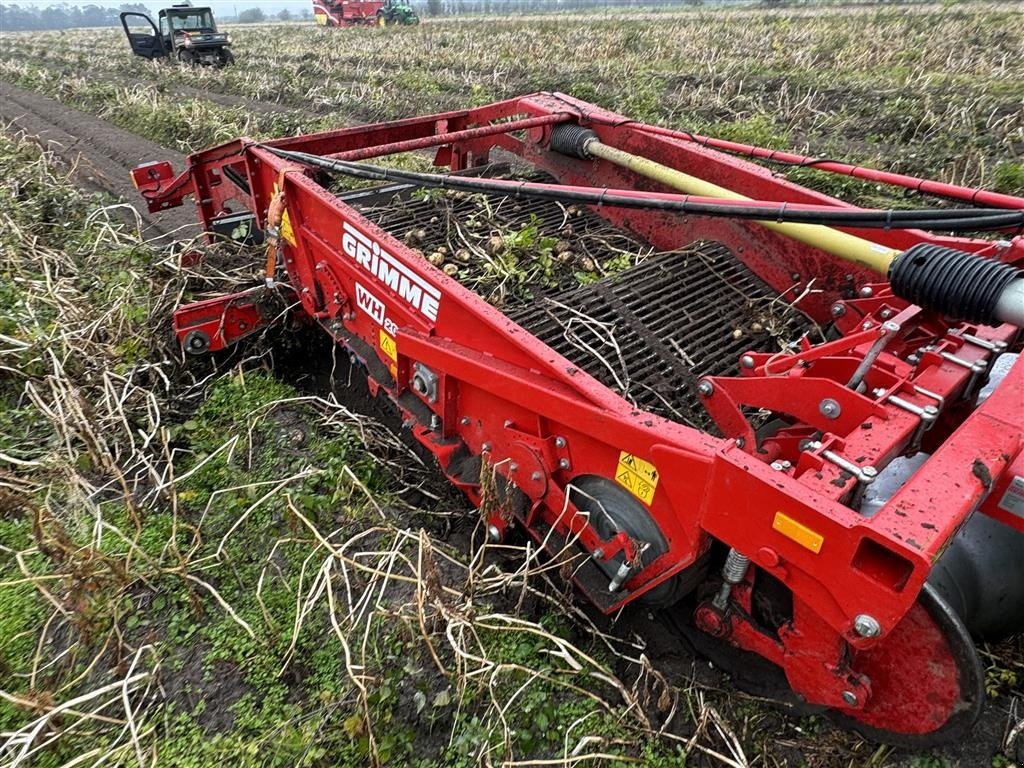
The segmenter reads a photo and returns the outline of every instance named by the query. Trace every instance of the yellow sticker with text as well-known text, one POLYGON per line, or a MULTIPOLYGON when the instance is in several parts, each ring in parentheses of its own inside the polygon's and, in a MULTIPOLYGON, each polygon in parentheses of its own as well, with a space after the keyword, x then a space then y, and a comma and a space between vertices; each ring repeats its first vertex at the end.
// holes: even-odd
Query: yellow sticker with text
POLYGON ((653 498, 658 483, 659 475, 654 465, 627 452, 621 452, 615 476, 616 481, 644 503, 649 505, 653 498))
POLYGON ((397 363, 397 347, 396 340, 382 329, 379 332, 379 345, 384 354, 394 362, 397 363))

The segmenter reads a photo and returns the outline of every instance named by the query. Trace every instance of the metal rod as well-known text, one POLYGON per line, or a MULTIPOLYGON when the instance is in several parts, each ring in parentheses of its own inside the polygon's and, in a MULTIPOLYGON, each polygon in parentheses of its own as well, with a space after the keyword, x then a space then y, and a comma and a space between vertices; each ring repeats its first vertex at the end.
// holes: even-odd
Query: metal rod
POLYGON ((847 472, 857 478, 857 480, 865 485, 872 483, 877 476, 878 472, 875 467, 868 465, 861 467, 830 450, 822 450, 822 443, 818 441, 809 441, 805 446, 805 450, 810 451, 820 451, 821 456, 839 468, 847 472))
POLYGON ((745 578, 749 565, 749 559, 735 548, 731 548, 722 569, 722 575, 723 581, 719 591, 713 599, 712 604, 722 612, 726 609, 733 587, 738 584, 745 578))
POLYGON ((857 391, 868 371, 875 362, 880 354, 900 330, 900 325, 892 321, 888 321, 878 328, 879 335, 856 369, 853 375, 847 384, 847 388, 857 391))
POLYGON ((901 187, 926 194, 963 201, 971 204, 1009 209, 1018 209, 1024 206, 1024 198, 936 181, 833 161, 814 158, 787 152, 648 125, 640 125, 640 129, 647 133, 679 139, 711 148, 742 155, 789 164, 901 187))
POLYGON ((344 151, 324 156, 331 159, 354 161, 445 145, 454 142, 478 138, 564 122, 571 118, 565 112, 546 115, 439 134, 413 139, 344 151))

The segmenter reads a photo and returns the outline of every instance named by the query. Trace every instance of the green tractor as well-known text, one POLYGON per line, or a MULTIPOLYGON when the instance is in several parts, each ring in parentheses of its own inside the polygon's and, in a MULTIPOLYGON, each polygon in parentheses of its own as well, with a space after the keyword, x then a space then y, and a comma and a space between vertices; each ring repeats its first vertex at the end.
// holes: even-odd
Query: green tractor
POLYGON ((377 23, 379 26, 402 25, 414 25, 419 23, 419 18, 409 3, 402 0, 386 0, 384 4, 376 15, 377 23))

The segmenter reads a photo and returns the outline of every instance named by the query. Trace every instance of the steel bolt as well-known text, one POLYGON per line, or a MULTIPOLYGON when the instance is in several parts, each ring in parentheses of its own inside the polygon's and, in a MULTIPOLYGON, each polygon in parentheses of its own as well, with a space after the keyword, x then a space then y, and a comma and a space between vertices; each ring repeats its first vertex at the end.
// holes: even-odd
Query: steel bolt
POLYGON ((851 691, 845 691, 842 693, 842 697, 845 703, 850 706, 856 706, 858 702, 858 699, 855 693, 851 691))
POLYGON ((881 633, 881 627, 877 620, 872 616, 865 614, 858 614, 854 620, 854 628, 858 635, 867 638, 878 637, 881 633))
POLYGON ((736 438, 735 443, 736 447, 741 449, 744 448, 746 443, 744 438, 736 438))
POLYGON ((754 368, 755 363, 753 358, 749 355, 743 355, 740 360, 740 363, 743 368, 750 369, 754 368))
POLYGON ((509 469, 510 473, 512 473, 517 472, 519 467, 518 464, 513 462, 512 464, 511 462, 509 469))
POLYGON ((841 414, 841 408, 838 402, 831 398, 827 398, 822 400, 819 406, 819 410, 822 415, 829 419, 837 419, 841 414))
POLYGON ((604 550, 599 547, 594 550, 592 554, 594 560, 599 560, 603 559, 604 555, 604 550))
POLYGON ((891 309, 884 308, 880 311, 879 315, 881 319, 886 320, 890 318, 893 314, 891 309))
POLYGON ((863 298, 870 298, 873 294, 873 289, 869 286, 863 286, 859 291, 859 296, 863 298))
POLYGON ((555 437, 555 443, 556 447, 560 448, 564 448, 566 445, 566 440, 562 437, 555 437))
POLYGON ((840 318, 845 314, 846 310, 845 305, 838 303, 831 306, 831 315, 835 318, 840 318))
POLYGON ((490 541, 496 543, 500 542, 502 537, 501 532, 495 525, 492 524, 487 526, 488 537, 490 541))
POLYGON ((543 477, 542 473, 539 471, 534 471, 531 475, 531 481, 537 482, 541 481, 543 477))
POLYGON ((431 414, 430 421, 430 429, 433 431, 438 431, 441 425, 441 421, 437 414, 431 414))
POLYGON ((714 388, 711 382, 706 380, 704 380, 699 383, 698 387, 698 391, 702 396, 707 397, 711 396, 714 392, 714 388))
POLYGON ((482 452, 486 453, 490 452, 492 447, 490 443, 486 442, 484 443, 483 443, 481 448, 482 452))
POLYGON ((513 424, 512 420, 505 420, 503 423, 503 427, 507 429, 513 426, 513 424))
POLYGON ((878 476, 878 470, 873 466, 867 465, 860 468, 860 472, 864 482, 871 482, 878 476))
POLYGON ((460 420, 460 424, 464 426, 468 426, 470 423, 470 418, 467 416, 463 416, 460 420))
POLYGON ((570 463, 568 459, 563 458, 559 462, 559 467, 564 470, 569 469, 570 463))

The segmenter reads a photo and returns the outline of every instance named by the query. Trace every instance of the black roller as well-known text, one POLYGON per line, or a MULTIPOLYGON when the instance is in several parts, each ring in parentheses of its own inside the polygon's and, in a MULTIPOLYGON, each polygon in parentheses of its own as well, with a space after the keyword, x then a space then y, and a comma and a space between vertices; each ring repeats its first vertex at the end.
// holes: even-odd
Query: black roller
POLYGON ((1024 631, 1024 572, 1020 567, 1024 544, 1024 534, 984 514, 975 513, 962 528, 932 570, 929 582, 960 617, 973 636, 993 641, 1024 631))
POLYGON ((561 154, 587 160, 590 156, 586 150, 587 142, 598 137, 592 130, 583 128, 574 124, 558 124, 552 131, 550 141, 550 149, 561 154))
POLYGON ((1004 290, 1015 280, 1024 277, 1024 271, 1010 265, 951 248, 927 244, 918 244, 908 249, 894 259, 889 267, 888 278, 895 294, 922 307, 941 312, 956 319, 989 325, 998 325, 999 321, 994 315, 997 303, 1004 290))

